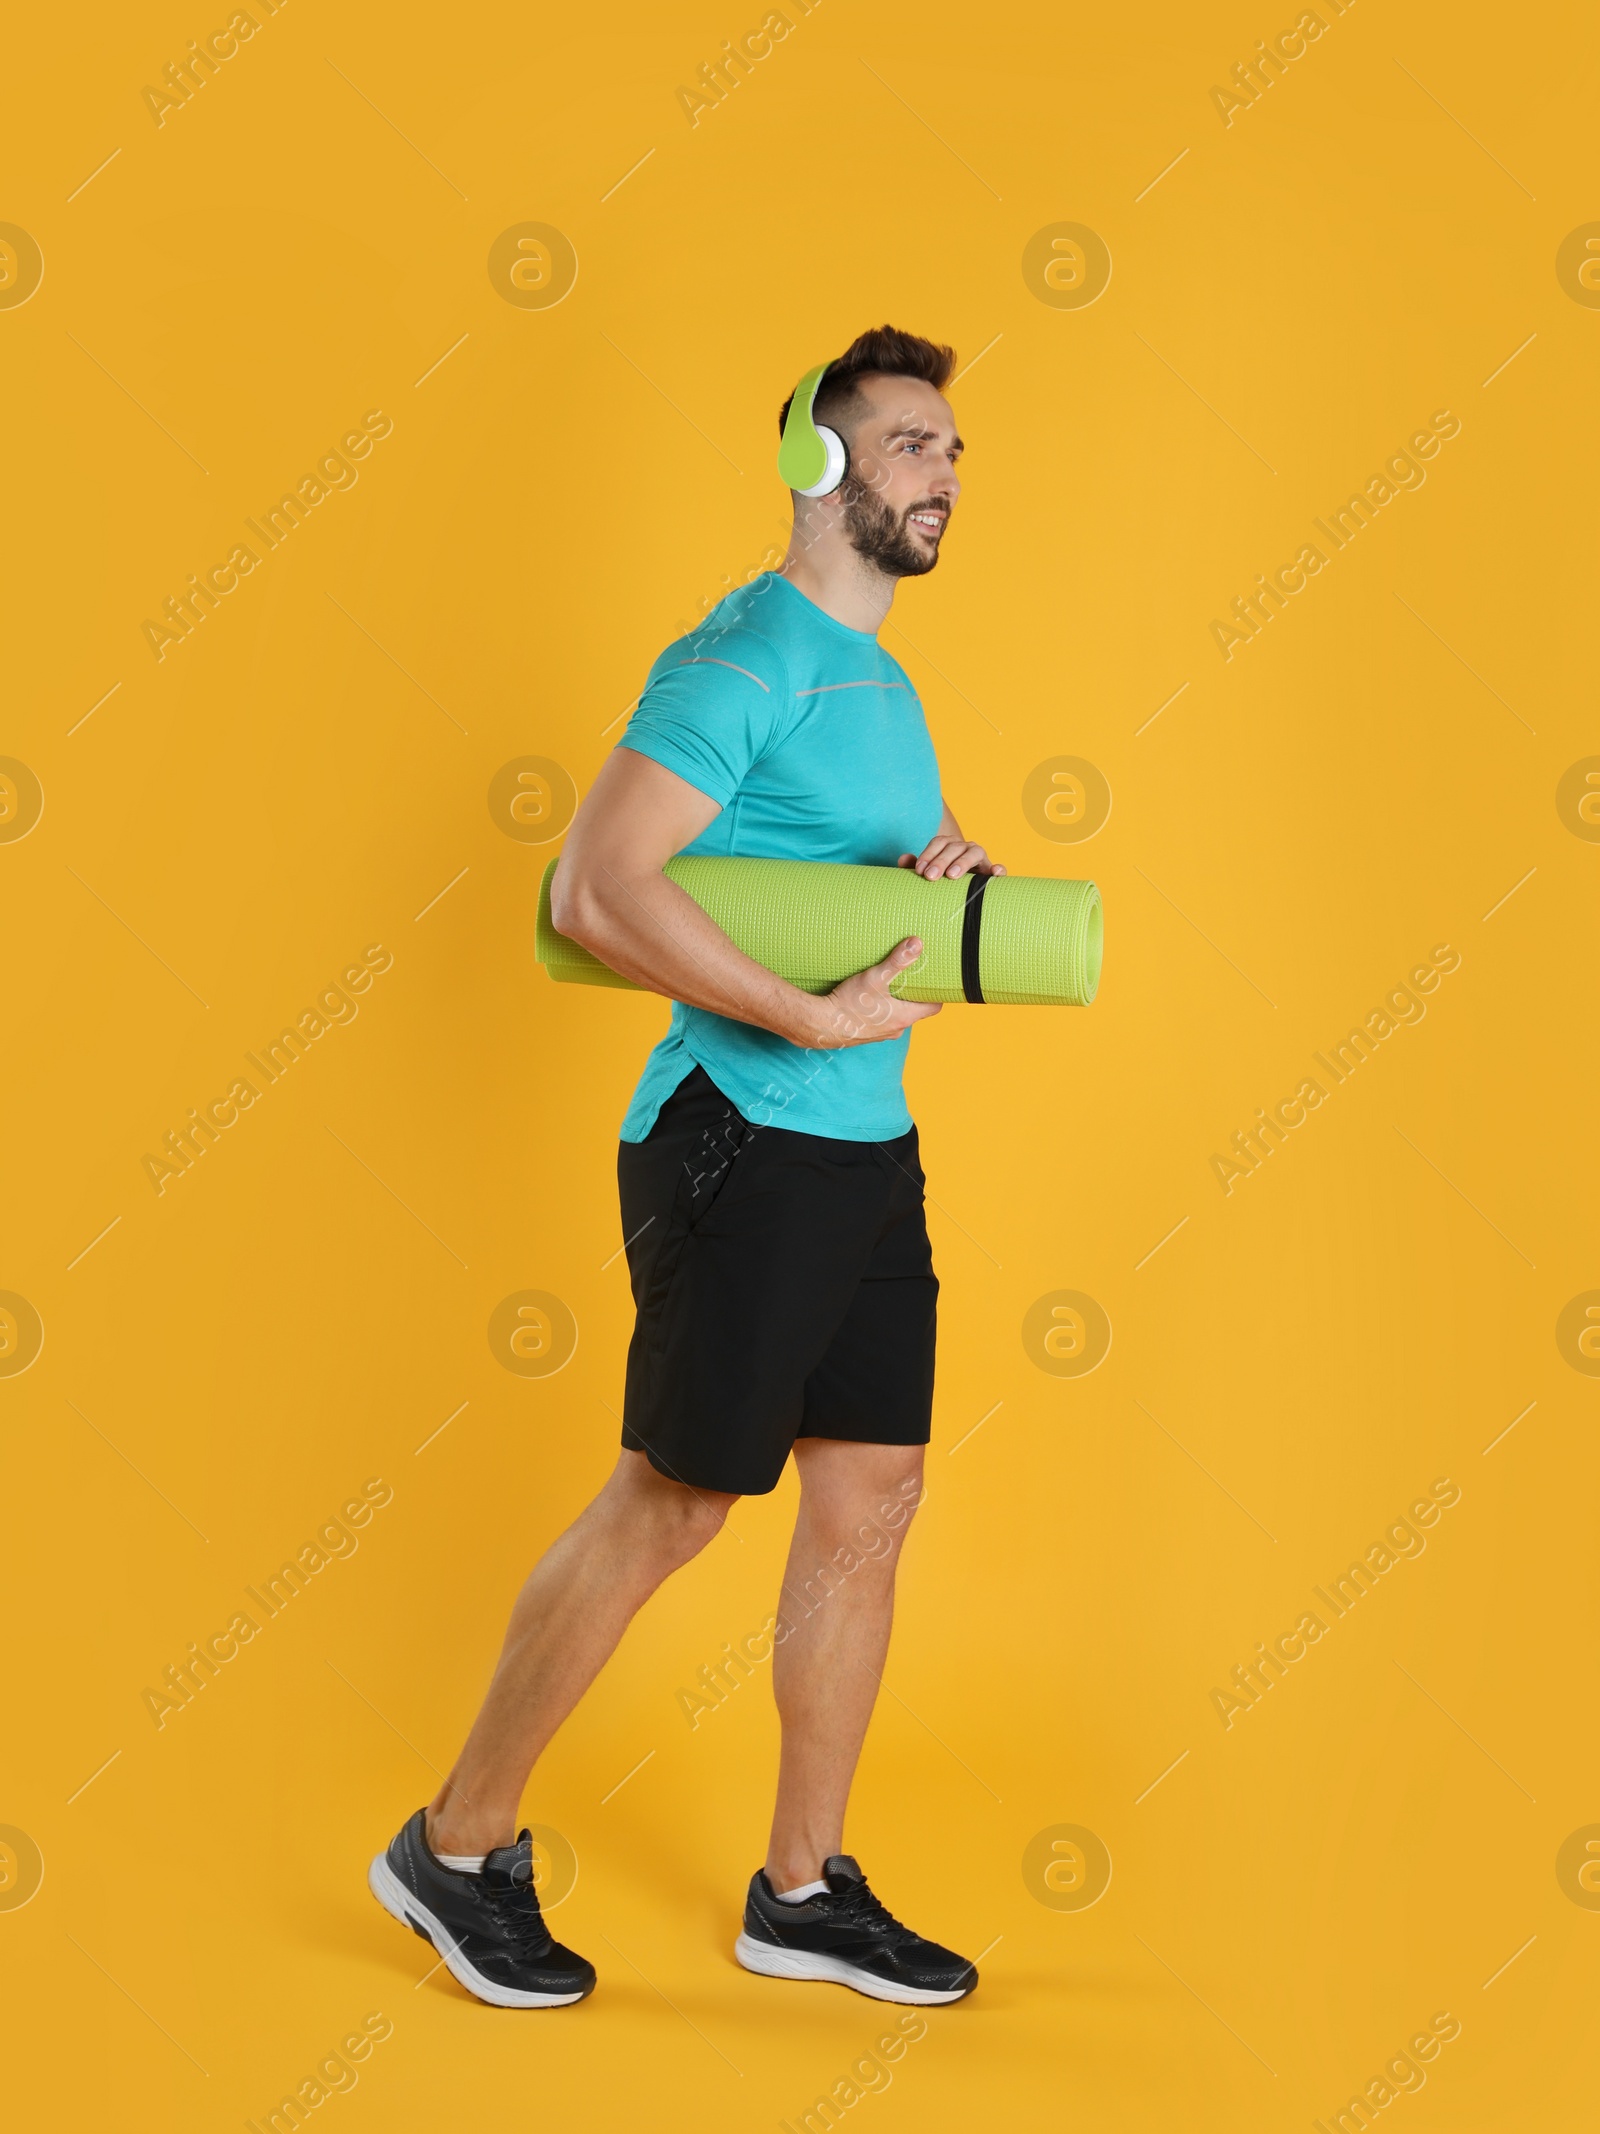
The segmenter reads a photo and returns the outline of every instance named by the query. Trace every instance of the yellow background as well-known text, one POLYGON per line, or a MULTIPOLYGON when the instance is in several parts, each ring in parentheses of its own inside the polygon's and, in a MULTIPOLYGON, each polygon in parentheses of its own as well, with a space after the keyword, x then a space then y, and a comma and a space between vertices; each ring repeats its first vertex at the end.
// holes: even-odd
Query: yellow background
POLYGON ((0 851, 9 1011, 3 1286, 41 1314, 43 1354, 1 1385, 10 1702, 0 1819, 41 1848, 43 1886, 0 1918, 13 2091, 38 2124, 190 2129, 258 2122, 371 2010, 395 2026, 318 2126, 753 2129, 794 2122, 888 2026, 864 1999, 743 1976, 729 1950, 765 1832, 776 1739, 765 1669, 692 1732, 674 1693, 770 1613, 794 1496, 789 1481, 656 1599, 541 1768, 526 1809, 576 1848, 579 1881, 553 1922, 602 1972, 580 2010, 520 2020, 473 2005, 367 1896, 366 1859, 434 1788, 477 1704, 519 1579, 611 1466, 629 1310, 614 1199, 614 1134, 662 1004, 548 984, 531 957, 540 847, 502 834, 486 793, 510 758, 541 754, 588 786, 655 652, 783 536, 774 411, 799 371, 885 318, 958 346, 966 489, 938 574, 901 592, 888 641, 921 687, 957 815, 1016 871, 1096 875, 1108 912, 1105 986, 1091 1012, 951 1009, 915 1037, 910 1068, 944 1293, 936 1443, 848 1838, 895 1909, 985 1962, 981 1993, 930 2026, 849 2126, 1288 2128, 1328 2118, 1439 2010, 1463 2026, 1398 2113, 1415 2130, 1590 2125, 1600 1920, 1557 1885, 1558 1846, 1600 1815, 1593 1697, 1595 1386, 1557 1350, 1557 1313, 1600 1280, 1591 1219, 1593 848, 1557 816, 1560 774, 1599 748, 1583 622, 1593 571, 1595 317, 1556 280, 1560 240, 1600 214, 1591 150, 1595 31, 1584 10, 1354 5, 1228 128, 1209 91, 1295 18, 1294 3, 1058 11, 824 0, 695 128, 675 91, 762 17, 761 0, 572 13, 289 2, 160 128, 140 94, 228 13, 194 0, 12 24, 1 215, 43 248, 43 286, 0 319, 9 473, 6 751, 42 782, 43 819, 0 851), (1260 1173, 1223 1196, 1209 1161, 1439 942, 1462 966, 1260 1173), (1462 1501, 1258 1707, 1224 1731, 1209 1695, 1439 1476, 1462 1501), (1462 431, 1260 638, 1224 663, 1209 626, 1440 408, 1462 431), (372 942, 395 964, 308 1057, 159 1198, 140 1162, 372 942), (373 407, 395 426, 338 494, 158 664, 140 629, 373 407), (156 1730, 140 1695, 373 1476, 394 1500, 193 1703, 156 1730), (1092 843, 1047 843, 1022 812, 1028 773, 1061 753, 1098 765, 1115 805, 1092 843), (490 1312, 522 1287, 561 1297, 580 1337, 558 1376, 517 1378, 489 1353, 490 1312), (1115 1336, 1092 1376, 1051 1377, 1023 1350, 1023 1315, 1052 1289, 1094 1296, 1115 1336), (565 232, 581 270, 562 304, 520 310, 489 283, 490 244, 524 220, 565 232), (1092 307, 1052 309, 1022 280, 1023 247, 1060 220, 1099 232, 1115 270, 1092 307), (1055 1910, 1022 1876, 1029 1841, 1058 1823, 1096 1832, 1115 1866, 1098 1904, 1055 1910))

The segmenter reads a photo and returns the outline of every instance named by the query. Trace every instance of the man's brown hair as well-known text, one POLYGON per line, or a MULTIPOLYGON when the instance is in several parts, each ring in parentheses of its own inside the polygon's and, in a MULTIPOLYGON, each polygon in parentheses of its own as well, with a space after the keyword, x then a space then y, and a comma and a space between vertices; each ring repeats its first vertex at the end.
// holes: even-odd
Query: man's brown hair
MULTIPOLYGON (((942 392, 954 372, 957 358, 953 348, 887 325, 861 333, 841 356, 828 364, 813 403, 813 420, 841 430, 862 411, 863 396, 859 393, 859 379, 872 373, 920 379, 942 392)), ((794 397, 791 393, 779 413, 780 437, 794 397)))

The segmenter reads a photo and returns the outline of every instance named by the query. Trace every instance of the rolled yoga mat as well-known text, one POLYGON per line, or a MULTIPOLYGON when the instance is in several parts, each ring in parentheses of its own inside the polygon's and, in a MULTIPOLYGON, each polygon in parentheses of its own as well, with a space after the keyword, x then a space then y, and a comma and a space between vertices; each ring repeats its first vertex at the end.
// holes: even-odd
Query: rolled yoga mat
MULTIPOLYGON (((1088 1005, 1096 996, 1102 959, 1102 909, 1094 882, 975 874, 929 882, 910 869, 759 858, 678 856, 663 869, 749 958, 806 991, 823 995, 844 978, 880 962, 900 940, 916 935, 924 942, 924 956, 890 985, 894 995, 912 1001, 1036 1005, 1088 1005)), ((555 929, 549 912, 554 859, 542 879, 536 929, 536 956, 556 982, 641 989, 555 929)))

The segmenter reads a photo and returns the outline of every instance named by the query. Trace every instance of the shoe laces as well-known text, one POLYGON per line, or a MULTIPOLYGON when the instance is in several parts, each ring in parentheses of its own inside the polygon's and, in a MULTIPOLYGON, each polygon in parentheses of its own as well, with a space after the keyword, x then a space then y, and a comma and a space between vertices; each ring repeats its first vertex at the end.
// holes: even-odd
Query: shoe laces
POLYGON ((837 1916, 889 1943, 902 1945, 919 1938, 892 1915, 863 1878, 833 1894, 833 1906, 837 1916))
POLYGON ((480 1901, 488 1907, 501 1936, 513 1954, 521 1958, 536 1958, 545 1955, 551 1945, 549 1930, 543 1919, 537 1896, 531 1884, 514 1883, 485 1883, 479 1890, 480 1901))

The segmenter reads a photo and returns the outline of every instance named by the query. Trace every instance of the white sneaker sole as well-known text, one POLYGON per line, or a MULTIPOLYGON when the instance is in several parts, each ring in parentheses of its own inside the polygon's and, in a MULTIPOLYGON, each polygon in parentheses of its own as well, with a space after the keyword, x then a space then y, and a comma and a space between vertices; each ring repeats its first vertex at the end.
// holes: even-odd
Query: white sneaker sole
POLYGON ((974 1989, 970 1986, 954 1990, 920 1989, 887 1981, 841 1959, 818 1953, 794 1951, 761 1942, 742 1932, 735 1943, 736 1960, 747 1970, 764 1976, 789 1980, 838 1983, 877 2000, 910 2005, 945 2005, 959 2000, 974 1989))
POLYGON ((385 1910, 403 1924, 419 1932, 430 1941, 453 1976, 476 1997, 490 2005, 512 2008, 565 2007, 585 1998, 584 1993, 544 1994, 505 1987, 477 1972, 440 1921, 407 1890, 390 1867, 383 1852, 372 1860, 368 1876, 370 1890, 385 1910))

